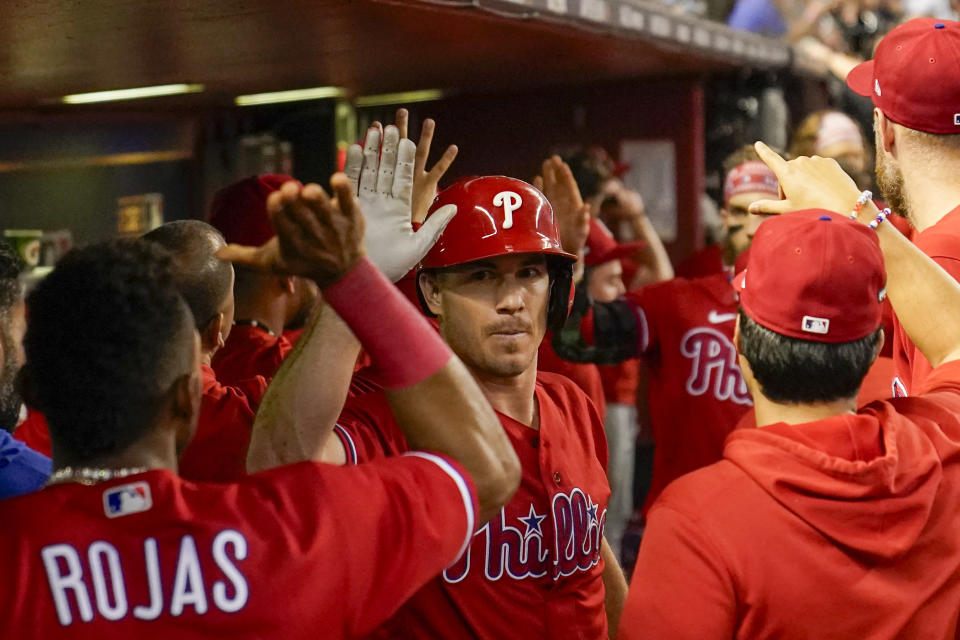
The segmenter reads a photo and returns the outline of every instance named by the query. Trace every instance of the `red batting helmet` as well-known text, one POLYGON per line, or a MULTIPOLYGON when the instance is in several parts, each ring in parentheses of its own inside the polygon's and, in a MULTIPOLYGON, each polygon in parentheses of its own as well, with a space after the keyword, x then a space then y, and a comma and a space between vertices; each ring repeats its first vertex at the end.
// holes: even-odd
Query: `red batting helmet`
POLYGON ((428 217, 439 208, 451 204, 457 205, 457 212, 421 263, 420 269, 437 269, 503 255, 532 253, 547 254, 551 281, 548 324, 552 329, 561 327, 568 313, 572 283, 572 267, 577 257, 563 250, 552 207, 542 192, 524 181, 502 176, 484 176, 461 179, 439 193, 431 207, 428 217))

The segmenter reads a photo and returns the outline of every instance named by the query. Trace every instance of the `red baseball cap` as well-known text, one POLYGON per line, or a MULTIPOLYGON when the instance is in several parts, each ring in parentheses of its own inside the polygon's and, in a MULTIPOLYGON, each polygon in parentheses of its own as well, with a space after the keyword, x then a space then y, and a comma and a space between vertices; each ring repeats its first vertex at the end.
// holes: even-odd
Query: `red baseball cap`
POLYGON ((876 234, 865 225, 834 213, 819 209, 809 209, 771 217, 760 225, 751 245, 746 269, 734 278, 734 285, 739 293, 741 306, 746 314, 758 324, 785 336, 816 342, 839 343, 860 339, 877 330, 881 321, 881 303, 885 296, 885 269, 876 234))
POLYGON ((960 133, 960 22, 930 18, 916 18, 891 30, 878 44, 873 60, 861 63, 848 74, 846 81, 851 89, 862 96, 871 97, 875 106, 893 121, 911 129, 937 134, 949 134, 960 133))
POLYGON ((208 222, 222 233, 228 243, 255 246, 262 245, 275 235, 266 206, 267 197, 288 181, 296 181, 291 176, 276 174, 266 174, 257 176, 251 176, 217 191, 210 208, 208 222))
POLYGON ((612 234, 603 222, 595 218, 590 218, 590 229, 584 249, 584 262, 586 266, 595 266, 603 263, 628 257, 648 244, 642 241, 626 243, 618 243, 612 234))

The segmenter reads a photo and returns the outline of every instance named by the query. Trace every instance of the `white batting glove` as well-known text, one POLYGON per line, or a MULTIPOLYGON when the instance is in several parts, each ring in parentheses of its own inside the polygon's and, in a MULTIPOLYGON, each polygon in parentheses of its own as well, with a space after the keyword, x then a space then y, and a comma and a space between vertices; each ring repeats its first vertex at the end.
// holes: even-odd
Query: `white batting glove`
POLYGON ((414 167, 416 146, 410 139, 400 138, 398 127, 391 125, 384 130, 382 146, 380 126, 369 128, 364 145, 354 144, 348 150, 344 172, 353 184, 366 222, 364 241, 368 258, 392 281, 397 282, 422 260, 457 210, 456 205, 447 205, 438 210, 415 233, 412 227, 411 216, 414 167))

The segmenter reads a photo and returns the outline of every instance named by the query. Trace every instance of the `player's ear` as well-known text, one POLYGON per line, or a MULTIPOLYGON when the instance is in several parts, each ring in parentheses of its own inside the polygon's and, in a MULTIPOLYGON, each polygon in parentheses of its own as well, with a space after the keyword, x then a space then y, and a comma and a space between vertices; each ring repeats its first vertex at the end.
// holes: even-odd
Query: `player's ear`
POLYGON ((224 315, 221 311, 214 315, 206 326, 200 330, 201 347, 204 353, 212 353, 224 345, 223 335, 224 315))
POLYGON ((296 292, 296 284, 294 276, 281 276, 277 278, 280 287, 284 293, 292 295, 296 292))
POLYGON ((892 155, 896 156, 897 152, 897 133, 896 128, 893 122, 887 118, 883 112, 875 108, 875 127, 880 136, 884 151, 892 155))
POLYGON ((438 275, 430 270, 422 270, 418 275, 418 284, 421 300, 431 314, 435 316, 439 314, 441 309, 440 298, 440 288, 438 275))
POLYGON ((739 355, 741 351, 740 346, 740 315, 739 313, 736 315, 735 322, 733 338, 733 343, 739 355))
POLYGON ((174 382, 170 391, 171 411, 175 417, 182 419, 188 420, 192 418, 195 411, 195 406, 196 384, 193 373, 180 375, 174 382))
POLYGON ((202 397, 202 381, 198 369, 177 378, 170 389, 169 410, 175 430, 174 434, 176 451, 179 456, 192 439, 195 433, 202 397))

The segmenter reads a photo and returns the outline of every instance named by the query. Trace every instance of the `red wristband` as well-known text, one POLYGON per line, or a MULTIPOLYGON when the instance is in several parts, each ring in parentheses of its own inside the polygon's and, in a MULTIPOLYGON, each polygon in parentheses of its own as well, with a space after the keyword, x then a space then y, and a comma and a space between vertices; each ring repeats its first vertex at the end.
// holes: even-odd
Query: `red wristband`
POLYGON ((378 372, 385 389, 397 389, 411 386, 433 375, 447 364, 453 354, 423 316, 369 260, 364 258, 345 276, 323 291, 323 297, 351 329, 365 349, 378 372))

